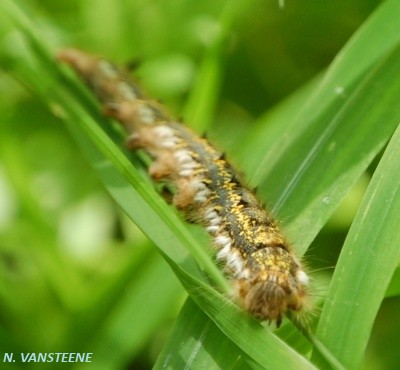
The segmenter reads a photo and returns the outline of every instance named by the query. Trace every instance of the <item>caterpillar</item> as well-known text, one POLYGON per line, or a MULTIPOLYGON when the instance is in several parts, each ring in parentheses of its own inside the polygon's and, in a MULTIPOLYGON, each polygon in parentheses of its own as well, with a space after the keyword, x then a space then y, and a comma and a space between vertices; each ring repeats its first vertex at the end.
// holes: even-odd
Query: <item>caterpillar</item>
POLYGON ((309 279, 307 275, 274 221, 254 195, 243 183, 230 163, 226 160, 225 156, 205 139, 171 117, 160 104, 147 98, 140 87, 121 69, 104 59, 73 49, 66 49, 59 53, 58 58, 71 66, 86 83, 104 106, 106 114, 118 120, 125 128, 128 134, 127 145, 131 150, 141 149, 147 152, 153 160, 148 169, 150 175, 156 181, 166 181, 172 184, 176 190, 173 195, 172 202, 184 215, 186 219, 203 225, 211 236, 216 252, 216 259, 225 265, 225 270, 233 285, 236 299, 240 305, 252 315, 262 321, 274 322, 279 326, 284 315, 290 312, 300 312, 305 308, 309 297, 309 279))

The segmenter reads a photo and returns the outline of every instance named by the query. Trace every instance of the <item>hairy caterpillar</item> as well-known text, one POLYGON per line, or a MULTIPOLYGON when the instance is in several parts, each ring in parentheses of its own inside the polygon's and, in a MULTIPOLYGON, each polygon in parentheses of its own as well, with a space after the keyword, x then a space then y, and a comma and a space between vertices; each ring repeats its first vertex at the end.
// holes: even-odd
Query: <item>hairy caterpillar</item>
POLYGON ((259 319, 273 321, 279 326, 283 316, 289 311, 297 312, 303 310, 308 298, 308 278, 272 218, 268 215, 254 195, 241 182, 232 167, 220 152, 215 149, 207 140, 198 136, 188 128, 177 122, 167 114, 160 104, 146 98, 140 88, 119 69, 108 61, 88 55, 80 51, 71 49, 62 51, 59 55, 59 59, 71 65, 85 81, 105 107, 106 113, 122 123, 129 135, 126 143, 130 149, 143 149, 154 159, 148 171, 155 180, 167 180, 177 189, 171 202, 182 211, 187 219, 203 224, 213 239, 213 243, 217 250, 217 259, 224 262, 230 278, 234 284, 238 300, 245 309, 259 319))

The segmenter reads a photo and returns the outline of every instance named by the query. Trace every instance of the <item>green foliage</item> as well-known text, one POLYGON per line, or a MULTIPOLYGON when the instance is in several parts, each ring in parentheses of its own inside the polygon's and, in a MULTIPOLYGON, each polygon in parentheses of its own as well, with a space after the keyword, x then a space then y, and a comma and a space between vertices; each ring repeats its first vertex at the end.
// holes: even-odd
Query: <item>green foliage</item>
MULTIPOLYGON (((383 351, 373 343, 391 338, 388 348, 399 340, 399 322, 382 318, 389 303, 399 305, 400 230, 397 226, 400 209, 399 147, 400 95, 400 34, 397 29, 400 0, 387 0, 373 11, 373 2, 358 1, 359 8, 336 9, 337 17, 326 18, 327 7, 305 2, 302 9, 288 2, 281 10, 277 3, 256 1, 116 1, 110 0, 35 4, 5 0, 0 3, 0 64, 6 72, 28 88, 30 96, 5 74, 0 84, 3 100, 0 109, 3 118, 0 147, 0 175, 4 178, 0 193, 5 222, 0 218, 1 352, 93 352, 92 364, 64 364, 75 369, 123 369, 129 366, 164 368, 270 368, 275 369, 348 368, 391 369, 399 359, 396 349, 383 351), (55 60, 56 50, 73 44, 113 59, 140 59, 142 63, 137 72, 144 85, 199 131, 208 128, 210 138, 226 150, 280 221, 295 249, 307 255, 320 309, 305 327, 287 320, 279 330, 261 325, 228 300, 229 285, 212 261, 203 230, 188 226, 158 195, 136 157, 122 150, 119 130, 99 113, 99 108, 78 80, 55 60), (328 34, 322 47, 307 55, 306 41, 321 42, 315 25, 328 34), (349 213, 357 214, 339 229, 334 223, 349 213), (273 96, 275 78, 267 68, 274 68, 282 83, 273 96), (113 207, 114 201, 142 232, 113 207), (359 192, 364 193, 360 204, 349 206, 359 192), (287 32, 287 27, 304 30, 304 36, 287 32), (343 15, 352 14, 354 21, 342 22, 343 15), (389 333, 379 329, 386 325, 394 327, 389 333), (367 186, 359 179, 373 176, 367 186), (189 296, 178 313, 185 296, 181 284, 189 296), (308 55, 307 70, 301 61, 308 55), (285 54, 277 43, 289 48, 285 54), (48 114, 37 99, 54 114, 48 114), (357 29, 343 48, 342 43, 357 29), (269 48, 277 53, 268 57, 269 48), (338 35, 334 25, 342 27, 338 35)), ((36 367, 31 364, 12 363, 10 369, 36 367)))

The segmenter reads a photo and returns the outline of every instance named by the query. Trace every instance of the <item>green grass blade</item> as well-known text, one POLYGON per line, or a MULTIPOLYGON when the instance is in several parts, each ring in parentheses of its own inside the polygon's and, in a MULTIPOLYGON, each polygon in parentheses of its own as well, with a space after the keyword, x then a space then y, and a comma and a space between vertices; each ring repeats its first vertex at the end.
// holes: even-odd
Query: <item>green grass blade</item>
POLYGON ((392 297, 399 296, 400 294, 400 268, 398 267, 394 273, 391 281, 386 292, 385 297, 392 297))
POLYGON ((238 148, 238 153, 232 153, 236 157, 239 164, 245 170, 251 186, 257 186, 263 177, 262 172, 268 170, 268 166, 273 164, 276 159, 280 157, 286 149, 281 140, 282 138, 295 133, 299 130, 299 125, 297 121, 293 119, 304 106, 310 98, 315 90, 321 82, 322 75, 318 76, 300 88, 270 110, 261 118, 255 123, 255 127, 248 133, 241 144, 238 148), (268 164, 271 160, 272 164, 268 164))
POLYGON ((208 128, 211 122, 218 99, 219 94, 223 77, 223 61, 224 50, 231 32, 232 24, 240 15, 247 8, 252 5, 252 1, 231 0, 226 2, 221 13, 219 21, 216 25, 218 28, 211 45, 207 48, 198 72, 194 85, 185 105, 183 115, 185 119, 197 132, 202 133, 208 128))
MULTIPOLYGON (((288 118, 289 127, 287 134, 294 130, 296 134, 288 137, 284 140, 276 144, 277 155, 273 155, 269 152, 259 152, 256 158, 252 158, 252 165, 248 168, 249 172, 257 182, 265 178, 285 151, 284 149, 290 148, 297 135, 301 133, 307 126, 307 122, 311 123, 315 120, 336 101, 341 101, 350 88, 371 68, 383 57, 397 46, 400 42, 400 35, 398 31, 398 20, 397 15, 400 11, 400 0, 386 0, 358 30, 337 56, 329 69, 310 98, 306 93, 296 104, 297 112, 293 112, 293 116, 288 118), (295 120, 295 124, 290 122, 295 120)), ((252 148, 259 146, 263 147, 264 140, 268 140, 268 124, 272 121, 266 116, 259 123, 243 145, 243 153, 252 152, 252 148)))
POLYGON ((400 128, 398 128, 387 148, 372 179, 346 240, 334 274, 326 302, 323 309, 317 331, 317 336, 336 356, 348 369, 360 367, 363 356, 377 312, 385 294, 386 290, 400 259, 400 230, 397 223, 400 218, 400 128))
POLYGON ((400 95, 400 77, 397 72, 400 53, 400 47, 395 49, 378 65, 373 69, 352 89, 348 93, 344 100, 329 108, 320 119, 316 121, 297 137, 289 150, 285 152, 271 171, 268 179, 260 185, 259 192, 270 200, 274 205, 273 210, 289 225, 287 229, 289 236, 301 236, 301 240, 295 242, 297 246, 302 252, 309 245, 344 196, 365 170, 384 145, 396 127, 400 117, 400 107, 397 103, 400 95))
POLYGON ((245 353, 251 361, 253 367, 269 367, 275 369, 314 369, 314 366, 304 357, 295 351, 270 331, 262 326, 258 321, 246 314, 240 309, 226 298, 211 288, 179 268, 177 265, 170 264, 193 300, 213 321, 221 331, 245 353))
POLYGON ((182 309, 175 323, 168 341, 160 355, 155 365, 154 369, 178 369, 186 367, 191 368, 222 369, 252 369, 244 360, 245 354, 220 331, 216 326, 191 299, 188 299, 182 309))
MULTIPOLYGON (((262 197, 268 200, 277 216, 288 224, 287 231, 290 239, 295 240, 301 235, 301 240, 295 244, 303 252, 327 220, 348 190, 356 181, 385 143, 395 128, 400 116, 398 103, 399 89, 396 55, 400 39, 397 16, 400 9, 400 1, 386 1, 369 19, 340 53, 326 74, 319 87, 294 118, 283 135, 280 130, 274 145, 261 157, 252 159, 253 165, 259 163, 254 174, 256 182, 260 182, 258 191, 262 197), (382 26, 386 25, 381 34, 382 26)), ((267 128, 264 136, 257 130, 258 139, 253 135, 244 149, 251 158, 252 148, 259 146, 270 132, 267 128)), ((307 100, 307 92, 302 99, 307 100)))

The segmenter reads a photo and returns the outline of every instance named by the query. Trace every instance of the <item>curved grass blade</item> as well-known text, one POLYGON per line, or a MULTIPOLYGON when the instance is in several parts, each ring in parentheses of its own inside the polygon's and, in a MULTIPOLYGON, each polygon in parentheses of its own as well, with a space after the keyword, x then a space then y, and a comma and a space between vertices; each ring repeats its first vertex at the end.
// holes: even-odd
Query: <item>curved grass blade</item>
POLYGON ((360 367, 363 356, 378 309, 385 295, 386 290, 400 259, 400 230, 397 223, 400 218, 400 125, 388 146, 376 170, 344 244, 322 313, 317 330, 317 336, 336 356, 348 369, 360 367))
POLYGON ((237 153, 231 153, 236 157, 241 168, 244 168, 251 186, 257 186, 264 177, 261 173, 268 170, 269 166, 272 166, 279 157, 281 157, 286 149, 286 145, 283 145, 282 138, 289 137, 295 134, 300 128, 298 122, 293 119, 304 106, 310 98, 315 90, 321 82, 323 75, 318 75, 317 77, 308 82, 270 110, 265 115, 259 119, 254 128, 250 130, 239 147, 237 153))
MULTIPOLYGON (((400 1, 391 0, 383 3, 360 29, 340 53, 311 98, 306 93, 300 98, 307 102, 290 124, 284 134, 277 137, 274 145, 261 156, 252 160, 253 165, 258 164, 254 171, 255 182, 259 182, 259 191, 262 197, 268 200, 277 216, 288 224, 287 232, 290 239, 296 240, 301 235, 301 242, 297 243, 300 250, 304 251, 332 213, 348 190, 356 181, 385 143, 394 130, 400 118, 400 110, 397 102, 400 95, 396 60, 400 41, 397 15, 400 11, 400 1)), ((259 128, 249 139, 244 151, 253 153, 252 148, 262 146, 265 136, 271 134, 267 127, 262 135, 259 128)))
POLYGON ((191 299, 187 299, 175 323, 167 343, 164 347, 155 365, 154 369, 181 369, 186 368, 227 369, 241 369, 246 370, 252 368, 245 361, 243 357, 246 356, 236 345, 227 338, 191 299))
POLYGON ((387 289, 385 296, 386 298, 388 297, 392 297, 399 296, 400 294, 400 268, 398 267, 394 273, 391 281, 387 289))
MULTIPOLYGON (((400 44, 400 35, 398 31, 398 15, 400 11, 400 0, 387 0, 381 4, 353 36, 337 56, 322 80, 315 89, 313 94, 305 93, 295 98, 294 107, 288 110, 292 114, 287 119, 288 129, 285 133, 289 136, 275 145, 273 149, 280 149, 277 155, 269 155, 277 151, 263 145, 266 139, 268 143, 269 124, 277 118, 268 115, 263 118, 248 136, 242 146, 242 153, 252 152, 253 147, 264 147, 270 151, 259 152, 249 165, 249 172, 258 183, 265 178, 285 151, 283 148, 289 148, 298 135, 314 121, 336 101, 341 101, 350 87, 355 86, 356 82, 384 56, 400 44)), ((285 125, 286 117, 282 117, 281 125, 285 125)))
MULTIPOLYGON (((261 325, 258 321, 246 314, 226 298, 210 287, 197 279, 193 275, 189 275, 178 266, 170 264, 174 270, 192 299, 211 319, 221 331, 247 355, 245 359, 252 367, 257 368, 290 369, 314 369, 314 366, 304 357, 299 354, 271 332, 261 325)), ((169 261, 168 256, 164 257, 169 261)))
POLYGON ((355 183, 384 145, 396 127, 400 117, 400 107, 397 103, 400 96, 400 76, 397 72, 400 58, 400 47, 396 48, 350 90, 347 96, 340 102, 326 110, 319 120, 314 122, 296 138, 291 147, 279 160, 269 174, 270 178, 259 187, 261 195, 268 193, 268 198, 274 204, 273 211, 288 223, 287 231, 290 236, 302 236, 296 245, 303 252, 327 220, 351 186, 355 183))

